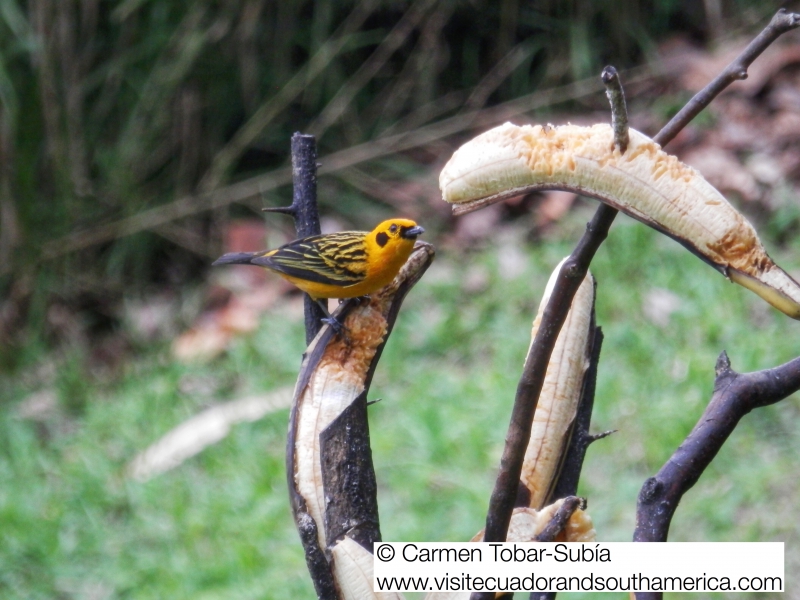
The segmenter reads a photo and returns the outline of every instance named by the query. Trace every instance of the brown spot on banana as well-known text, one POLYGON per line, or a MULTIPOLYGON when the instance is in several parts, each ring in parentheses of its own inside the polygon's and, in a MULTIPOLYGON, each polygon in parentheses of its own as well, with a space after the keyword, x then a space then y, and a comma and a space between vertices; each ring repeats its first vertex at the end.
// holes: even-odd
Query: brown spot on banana
POLYGON ((509 197, 536 190, 557 189, 572 191, 598 199, 672 237, 734 281, 746 287, 792 318, 800 319, 800 285, 770 259, 751 224, 712 186, 696 171, 665 152, 650 138, 631 128, 628 150, 622 155, 614 145, 612 128, 605 124, 583 127, 570 125, 543 127, 539 125, 518 126, 507 123, 475 137, 457 150, 440 174, 440 187, 445 201, 455 204, 454 214, 463 214, 509 197))

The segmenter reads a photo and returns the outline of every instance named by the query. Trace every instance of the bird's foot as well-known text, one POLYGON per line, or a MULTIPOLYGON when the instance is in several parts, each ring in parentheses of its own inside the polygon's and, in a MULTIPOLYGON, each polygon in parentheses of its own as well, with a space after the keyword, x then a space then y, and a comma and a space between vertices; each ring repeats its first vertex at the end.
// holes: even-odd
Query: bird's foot
POLYGON ((339 337, 349 348, 353 343, 349 335, 347 327, 341 322, 331 315, 330 317, 322 318, 321 321, 325 324, 329 325, 334 330, 334 335, 339 337))
POLYGON ((320 319, 322 323, 329 325, 333 329, 335 333, 340 334, 344 329, 344 325, 333 316, 328 316, 320 319))

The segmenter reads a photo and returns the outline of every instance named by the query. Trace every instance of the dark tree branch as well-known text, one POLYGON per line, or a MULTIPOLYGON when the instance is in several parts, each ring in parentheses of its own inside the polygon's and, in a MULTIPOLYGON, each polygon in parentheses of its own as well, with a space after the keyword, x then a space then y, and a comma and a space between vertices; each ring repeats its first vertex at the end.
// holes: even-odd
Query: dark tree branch
MULTIPOLYGON (((618 211, 605 205, 601 204, 572 254, 562 266, 549 302, 543 314, 537 338, 529 351, 518 387, 498 476, 487 514, 484 542, 501 542, 505 540, 518 488, 518 481, 535 411, 550 355, 575 294, 597 249, 604 240, 618 211)), ((732 82, 746 76, 746 69, 759 54, 781 34, 800 25, 800 15, 790 14, 781 9, 769 24, 732 64, 738 76, 731 78, 727 69, 704 88, 653 139, 662 146, 672 140, 682 128, 732 82)), ((612 104, 612 111, 621 111, 625 104, 612 104)), ((612 76, 606 85, 617 85, 612 76)))
MULTIPOLYGON (((290 416, 286 455, 287 481, 292 508, 306 556, 307 565, 319 600, 338 600, 341 596, 331 569, 330 549, 345 535, 371 552, 373 542, 381 541, 377 501, 377 487, 371 455, 367 410, 368 406, 367 396, 375 369, 394 326, 402 303, 410 290, 419 280, 433 261, 435 249, 428 243, 417 241, 411 257, 399 274, 402 279, 390 292, 388 303, 382 310, 386 321, 386 333, 372 358, 364 377, 364 389, 358 397, 323 430, 318 433, 318 440, 323 489, 326 499, 324 521, 318 524, 309 513, 306 501, 297 486, 297 458, 296 449, 300 401, 314 373, 337 335, 330 326, 323 329, 306 351, 295 389, 296 393, 290 416), (322 527, 326 542, 324 549, 319 542, 320 529, 322 527)), ((339 305, 333 315, 342 322, 356 306, 355 302, 349 301, 339 305)))
MULTIPOLYGON (((289 207, 270 207, 261 209, 265 212, 273 212, 293 216, 298 239, 321 234, 317 200, 317 154, 315 136, 296 132, 292 137, 291 145, 293 186, 293 201, 289 207)), ((306 294, 304 308, 306 336, 306 344, 310 344, 321 328, 321 319, 326 316, 322 311, 319 305, 306 294)))
POLYGON ((800 356, 776 368, 750 373, 738 373, 732 369, 727 355, 724 351, 717 360, 714 392, 708 405, 692 431, 658 473, 646 481, 640 493, 636 517, 636 529, 633 536, 634 542, 666 542, 670 523, 681 498, 698 480, 741 419, 753 409, 779 402, 800 389, 800 356))
POLYGON ((550 521, 547 525, 532 541, 541 542, 552 542, 565 528, 570 518, 577 509, 586 509, 586 500, 576 496, 567 496, 564 501, 550 521))
POLYGON ((563 264, 549 301, 543 313, 536 339, 526 359, 517 391, 498 475, 488 511, 484 538, 486 542, 504 542, 515 502, 524 455, 530 436, 533 419, 552 350, 577 290, 585 276, 592 258, 604 239, 617 211, 602 204, 591 222, 587 226, 587 233, 582 238, 572 255, 563 264))
MULTIPOLYGON (((565 320, 575 294, 582 283, 594 254, 605 238, 617 211, 602 203, 573 253, 563 264, 548 303, 543 313, 535 340, 528 353, 517 390, 498 474, 490 500, 484 535, 484 542, 505 542, 513 509, 516 503, 522 466, 526 449, 530 439, 533 420, 549 362, 556 340, 565 320)), ((471 594, 471 600, 491 600, 492 595, 483 591, 471 594)), ((617 111, 625 109, 624 102, 612 105, 612 109, 617 111)), ((621 86, 617 76, 616 84, 621 86)))
MULTIPOLYGON (((714 390, 710 403, 690 434, 656 475, 646 480, 639 494, 634 542, 663 542, 667 540, 671 520, 682 497, 698 480, 742 418, 755 408, 777 403, 800 389, 800 357, 776 368, 742 374, 732 371, 727 355, 724 351, 717 360, 714 390)), ((636 594, 637 600, 660 600, 662 593, 650 592, 640 592, 636 594)))
POLYGON ((765 29, 746 47, 744 51, 702 90, 695 95, 669 122, 659 133, 654 140, 663 146, 672 139, 717 96, 733 82, 747 78, 747 70, 751 63, 770 45, 782 34, 796 28, 800 25, 800 14, 787 12, 782 7, 773 17, 765 29))

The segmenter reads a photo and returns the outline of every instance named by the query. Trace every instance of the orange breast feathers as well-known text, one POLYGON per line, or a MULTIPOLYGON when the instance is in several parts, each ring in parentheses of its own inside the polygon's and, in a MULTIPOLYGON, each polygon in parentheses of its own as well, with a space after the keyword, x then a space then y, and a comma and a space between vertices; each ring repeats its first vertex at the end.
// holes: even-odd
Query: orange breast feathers
POLYGON ((391 282, 410 255, 416 239, 425 230, 411 220, 398 218, 381 222, 372 232, 350 231, 326 234, 299 239, 273 250, 253 253, 232 253, 224 255, 212 264, 249 264, 263 267, 276 273, 292 283, 315 299, 328 298, 350 298, 371 294, 391 282))

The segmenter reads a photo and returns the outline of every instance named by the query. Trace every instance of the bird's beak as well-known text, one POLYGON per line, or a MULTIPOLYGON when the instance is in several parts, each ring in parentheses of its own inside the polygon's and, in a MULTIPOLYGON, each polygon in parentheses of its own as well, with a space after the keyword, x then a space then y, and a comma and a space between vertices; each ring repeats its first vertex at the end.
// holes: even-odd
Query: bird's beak
POLYGON ((401 232, 401 237, 408 239, 414 239, 418 236, 425 232, 424 228, 420 226, 416 226, 406 229, 401 232))
POLYGON ((228 253, 219 258, 214 263, 213 261, 212 266, 231 264, 251 264, 252 259, 264 253, 254 252, 234 252, 232 253, 228 253))

